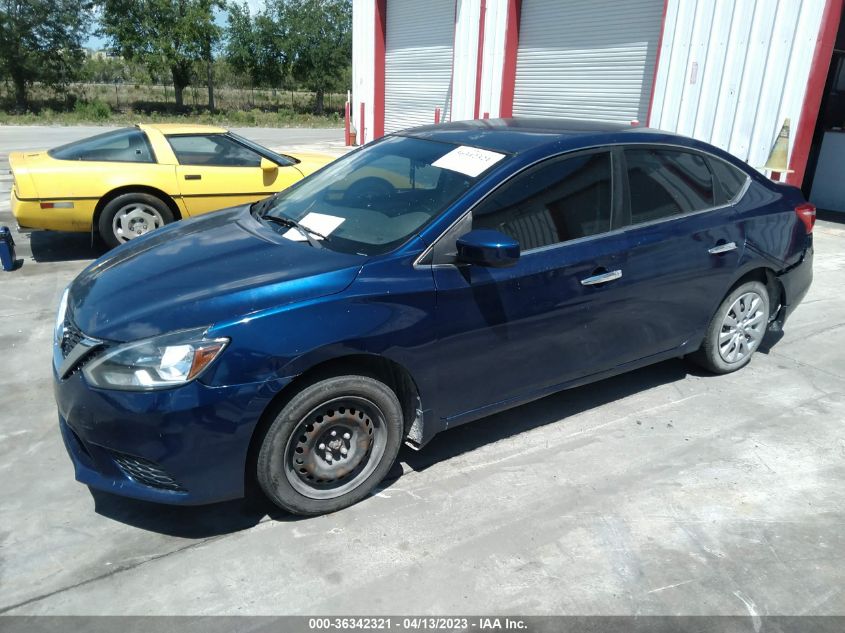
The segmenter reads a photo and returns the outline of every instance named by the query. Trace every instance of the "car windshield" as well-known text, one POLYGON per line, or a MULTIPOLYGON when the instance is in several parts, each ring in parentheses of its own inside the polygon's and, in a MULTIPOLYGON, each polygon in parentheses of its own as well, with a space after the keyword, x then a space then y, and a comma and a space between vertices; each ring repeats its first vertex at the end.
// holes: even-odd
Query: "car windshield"
MULTIPOLYGON (((407 137, 393 136, 340 159, 289 189, 280 193, 258 209, 262 214, 296 221, 303 227, 325 237, 323 244, 330 249, 351 253, 374 255, 390 251, 406 241, 468 190, 476 181, 481 173, 503 158, 503 154, 446 143, 407 137)), ((291 229, 284 234, 290 239, 305 240, 302 231, 291 229)))

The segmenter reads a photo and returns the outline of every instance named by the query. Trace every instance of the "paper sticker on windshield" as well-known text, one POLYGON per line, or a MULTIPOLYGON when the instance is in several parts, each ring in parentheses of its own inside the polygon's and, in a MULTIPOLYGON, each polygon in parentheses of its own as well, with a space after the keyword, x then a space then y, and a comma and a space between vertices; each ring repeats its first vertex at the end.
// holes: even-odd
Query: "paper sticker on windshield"
MULTIPOLYGON (((328 237, 339 226, 346 220, 343 218, 319 213, 311 212, 298 221, 303 228, 316 232, 313 237, 320 239, 319 235, 328 237)), ((307 239, 297 228, 292 228, 283 234, 285 238, 296 241, 304 241, 307 239)))
POLYGON ((466 146, 459 146, 432 163, 433 166, 461 173, 474 178, 504 158, 504 154, 478 148, 466 146))

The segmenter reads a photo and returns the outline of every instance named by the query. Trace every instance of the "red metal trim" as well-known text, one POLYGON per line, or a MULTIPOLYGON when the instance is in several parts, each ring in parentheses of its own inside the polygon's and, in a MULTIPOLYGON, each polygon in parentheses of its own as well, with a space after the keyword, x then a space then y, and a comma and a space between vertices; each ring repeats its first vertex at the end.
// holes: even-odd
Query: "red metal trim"
POLYGON ((812 141, 834 48, 835 41, 843 10, 843 0, 827 0, 822 16, 819 34, 816 44, 804 99, 797 126, 789 167, 793 171, 787 175, 786 182, 800 187, 803 182, 812 141))
POLYGON ((508 0, 507 13, 507 24, 505 38, 504 59, 502 75, 502 81, 499 117, 511 117, 513 113, 513 106, 515 86, 516 67, 520 26, 522 0, 508 0))
POLYGON ((359 117, 360 127, 360 141, 359 145, 363 145, 366 144, 366 140, 365 131, 366 128, 365 123, 365 103, 361 101, 360 106, 360 113, 359 117))
MULTIPOLYGON (((451 121, 454 101, 454 86, 455 64, 455 53, 458 21, 459 17, 458 8, 458 4, 459 0, 455 0, 454 4, 453 23, 453 31, 452 50, 450 74, 449 92, 447 94, 447 101, 449 108, 449 121, 451 121)), ((443 112, 444 120, 445 118, 445 112, 443 112)), ((439 122, 439 118, 435 123, 439 122)))
POLYGON ((437 106, 434 111, 434 124, 438 124, 440 123, 441 113, 441 109, 437 106))
MULTIPOLYGON (((373 140, 384 136, 385 124, 385 61, 387 4, 387 0, 375 0, 374 39, 374 90, 373 113, 373 140)), ((362 139, 363 137, 363 123, 362 125, 362 139)))
POLYGON ((483 62, 484 44, 486 8, 486 0, 481 0, 479 19, 477 56, 475 92, 474 115, 475 120, 479 118, 480 108, 483 62))
POLYGON ((346 147, 352 145, 352 141, 350 133, 351 124, 350 123, 351 109, 351 105, 349 101, 346 101, 345 106, 344 124, 345 130, 344 139, 346 147))
POLYGON ((646 120, 646 125, 651 128, 651 117, 653 105, 655 90, 657 76, 661 55, 662 44, 665 31, 666 16, 667 12, 668 0, 664 0, 663 10, 662 14, 660 34, 658 39, 655 63, 651 89, 650 92, 649 103, 646 120))

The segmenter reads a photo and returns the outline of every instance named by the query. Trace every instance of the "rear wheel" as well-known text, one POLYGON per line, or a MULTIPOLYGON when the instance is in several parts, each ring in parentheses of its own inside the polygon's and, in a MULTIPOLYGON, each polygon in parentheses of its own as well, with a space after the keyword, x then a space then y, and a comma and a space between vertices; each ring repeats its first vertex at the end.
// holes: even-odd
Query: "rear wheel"
POLYGON ((108 202, 103 209, 98 222, 98 229, 101 236, 108 246, 112 248, 170 223, 174 220, 172 212, 166 203, 155 195, 137 192, 123 194, 108 202))
POLYGON ((727 296, 711 320, 702 347, 690 357, 694 362, 715 373, 722 374, 733 372, 747 365, 763 340, 767 329, 770 311, 770 298, 765 285, 755 280, 740 285, 727 296))
POLYGON ((385 476, 396 459, 401 442, 403 422, 401 405, 393 391, 378 380, 361 376, 341 376, 321 381, 302 390, 285 405, 270 426, 259 450, 256 468, 258 482, 265 494, 277 505, 296 514, 313 515, 331 512, 347 507, 365 498, 385 476))

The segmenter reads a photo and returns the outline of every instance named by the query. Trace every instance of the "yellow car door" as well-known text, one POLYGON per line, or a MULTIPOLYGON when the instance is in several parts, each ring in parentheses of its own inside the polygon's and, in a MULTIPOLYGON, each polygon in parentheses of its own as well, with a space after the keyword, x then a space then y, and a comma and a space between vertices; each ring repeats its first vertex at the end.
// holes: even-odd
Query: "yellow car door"
POLYGON ((291 160, 289 164, 279 164, 262 155, 226 134, 216 133, 199 134, 168 135, 167 139, 177 159, 176 173, 178 186, 187 211, 191 216, 237 205, 255 202, 287 187, 301 179, 302 175, 291 160))

